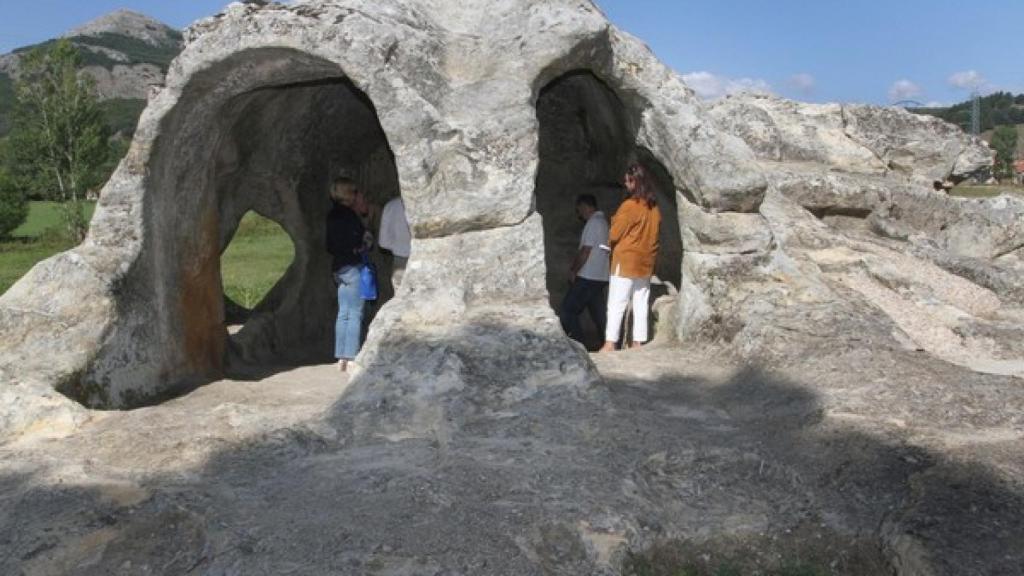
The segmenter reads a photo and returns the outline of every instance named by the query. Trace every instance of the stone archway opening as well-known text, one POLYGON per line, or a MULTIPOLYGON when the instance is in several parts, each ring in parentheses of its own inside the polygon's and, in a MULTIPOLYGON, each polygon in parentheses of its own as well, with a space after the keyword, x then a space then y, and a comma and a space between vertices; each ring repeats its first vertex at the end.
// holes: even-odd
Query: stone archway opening
POLYGON ((225 306, 225 323, 228 327, 229 335, 238 331, 254 316, 273 313, 273 301, 267 298, 295 260, 295 245, 286 231, 277 223, 251 210, 243 216, 232 235, 227 239, 228 243, 221 255, 221 275, 225 306))
MULTIPOLYGON (((246 374, 253 366, 306 364, 331 360, 336 299, 330 274, 330 258, 324 248, 324 221, 330 206, 328 191, 333 178, 344 175, 356 181, 372 205, 379 207, 400 193, 393 156, 370 99, 343 78, 259 89, 235 98, 226 105, 234 122, 228 139, 221 144, 216 167, 222 218, 222 244, 239 209, 254 209, 282 226, 295 243, 295 261, 256 307, 242 329, 228 336, 227 365, 230 374, 246 374)), ((381 300, 367 305, 367 327, 379 305, 391 297, 390 284, 382 282, 381 300)), ((376 250, 371 256, 384 280, 390 275, 390 259, 376 250)), ((376 233, 379 222, 371 211, 366 224, 376 233)), ((275 250, 275 242, 268 242, 267 250, 275 250)))
MULTIPOLYGON (((333 64, 296 50, 262 49, 239 53, 196 77, 183 93, 175 111, 168 115, 153 163, 158 197, 149 210, 164 212, 157 225, 166 228, 156 233, 162 246, 154 254, 157 268, 163 268, 164 297, 170 303, 158 311, 166 333, 177 339, 174 352, 180 356, 181 370, 176 388, 183 390, 226 375, 235 378, 261 377, 279 368, 332 361, 337 304, 329 254, 325 250, 325 220, 330 209, 329 186, 338 175, 353 178, 377 207, 400 195, 396 164, 373 102, 333 64), (222 255, 235 236, 245 214, 253 212, 279 226, 294 246, 294 257, 278 279, 252 308, 231 305, 224 297, 222 255), (228 331, 228 325, 244 320, 242 328, 228 331)), ((378 252, 372 255, 381 277, 381 299, 367 310, 368 320, 392 294, 389 283, 391 257, 378 252)), ((280 239, 266 238, 252 246, 253 266, 264 266, 268 251, 279 250, 280 239)), ((375 229, 380 224, 371 216, 367 224, 375 229)))
MULTIPOLYGON (((592 194, 597 200, 599 209, 610 219, 624 198, 623 173, 630 162, 637 161, 646 166, 656 181, 658 201, 663 220, 660 236, 660 247, 655 273, 659 280, 652 288, 652 300, 676 292, 681 280, 682 243, 677 213, 676 187, 669 172, 650 151, 636 144, 636 122, 632 113, 609 85, 588 70, 576 70, 556 78, 541 89, 537 102, 537 114, 539 125, 539 159, 536 187, 536 208, 543 218, 547 287, 551 305, 557 314, 569 287, 569 267, 578 249, 583 224, 575 214, 575 198, 581 194, 592 194)), ((604 337, 588 314, 584 313, 581 319, 584 332, 584 344, 592 350, 604 337)))

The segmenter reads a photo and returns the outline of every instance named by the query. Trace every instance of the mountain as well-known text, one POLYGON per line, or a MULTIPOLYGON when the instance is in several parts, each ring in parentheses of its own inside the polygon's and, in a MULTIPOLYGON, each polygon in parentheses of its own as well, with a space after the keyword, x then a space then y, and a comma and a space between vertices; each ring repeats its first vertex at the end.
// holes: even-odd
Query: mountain
MULTIPOLYGON (((145 104, 149 85, 162 83, 170 62, 182 51, 183 43, 180 32, 156 20, 130 10, 118 10, 69 31, 62 35, 79 48, 84 66, 83 73, 93 78, 108 121, 115 132, 131 133, 145 104)), ((8 54, 0 56, 0 137, 7 132, 10 112, 13 105, 13 80, 17 77, 22 56, 32 49, 57 41, 49 40, 40 44, 19 48, 8 54)))

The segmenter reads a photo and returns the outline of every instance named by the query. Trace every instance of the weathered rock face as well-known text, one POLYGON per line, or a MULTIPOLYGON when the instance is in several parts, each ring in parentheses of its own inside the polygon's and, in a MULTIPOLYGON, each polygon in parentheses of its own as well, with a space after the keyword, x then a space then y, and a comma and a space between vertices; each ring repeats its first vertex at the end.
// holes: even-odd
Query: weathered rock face
MULTIPOLYGON (((84 245, 40 266, 3 299, 5 380, 47 382, 91 406, 136 405, 217 376, 236 361, 296 361, 324 354, 330 348, 332 305, 327 260, 321 249, 327 182, 343 170, 358 173, 384 150, 394 157, 394 181, 378 199, 402 193, 416 238, 411 268, 409 287, 382 316, 416 318, 450 310, 436 327, 459 329, 476 308, 506 308, 505 318, 490 319, 489 326, 518 325, 520 314, 550 316, 544 284, 544 230, 534 212, 538 197, 570 208, 575 190, 554 191, 543 175, 538 183, 538 99, 545 88, 573 72, 602 87, 567 94, 569 104, 596 109, 598 123, 615 127, 603 172, 578 175, 587 183, 614 181, 628 153, 639 146, 662 174, 664 207, 673 205, 673 187, 686 188, 705 210, 754 210, 761 201, 767 183, 747 146, 709 122, 692 93, 639 42, 618 32, 590 4, 525 2, 472 8, 436 3, 303 2, 290 7, 232 5, 223 15, 197 23, 186 33, 188 48, 173 64, 164 89, 152 97, 128 156, 105 189, 90 236, 84 245), (224 328, 218 257, 245 211, 254 210, 281 223, 296 245, 296 261, 241 333, 229 338, 224 328), (85 277, 75 286, 73 306, 62 278, 85 277), (48 328, 56 319, 68 328, 54 335, 48 328), (50 350, 75 351, 53 359, 50 350)), ((372 330, 366 357, 410 323, 398 322, 394 330, 372 330)), ((557 364, 588 365, 571 346, 549 360, 557 364)), ((678 234, 670 234, 666 259, 679 256, 678 234)))
POLYGON ((104 190, 86 243, 39 265, 0 299, 0 477, 11 496, 0 498, 0 541, 13 545, 0 566, 40 571, 83 565, 97 573, 163 565, 163 571, 387 573, 614 574, 625 553, 669 537, 698 541, 812 528, 812 538, 855 535, 877 554, 880 543, 904 573, 1012 573, 1020 561, 1021 407, 1024 203, 1009 197, 970 202, 930 192, 930 178, 966 175, 988 160, 987 148, 940 123, 888 109, 795 103, 753 95, 704 104, 639 42, 615 30, 589 1, 482 2, 321 0, 261 6, 236 4, 192 27, 163 89, 153 94, 128 155, 104 190), (597 365, 562 333, 553 312, 578 232, 571 204, 579 192, 594 192, 609 213, 619 200, 618 175, 633 157, 655 173, 664 225, 658 275, 680 287, 678 296, 659 305, 660 335, 671 331, 682 343, 600 358, 597 365), (414 230, 413 253, 400 292, 378 312, 347 388, 314 368, 255 387, 224 382, 162 407, 107 415, 87 410, 54 390, 95 408, 145 404, 232 372, 319 359, 329 354, 335 310, 323 229, 329 180, 341 173, 355 177, 378 203, 401 194, 414 230), (280 223, 295 244, 295 261, 239 333, 228 334, 219 256, 250 209, 280 223), (726 355, 768 368, 731 370, 726 355))
POLYGON ((696 237, 684 237, 684 282, 679 329, 684 338, 715 338, 742 355, 791 360, 812 350, 870 345, 927 351, 944 360, 988 372, 1024 375, 1024 361, 1016 348, 980 334, 1008 329, 1021 336, 1020 291, 1011 286, 1020 283, 1024 201, 1008 196, 984 200, 953 198, 931 190, 932 179, 964 177, 986 165, 991 155, 986 146, 943 123, 896 110, 860 106, 800 104, 758 94, 727 98, 711 105, 711 114, 755 151, 772 188, 756 215, 708 215, 693 206, 682 205, 681 219, 696 237))
MULTIPOLYGON (((150 401, 255 363, 295 363, 329 356, 334 305, 326 255, 321 248, 328 181, 340 173, 354 175, 379 203, 402 194, 416 238, 407 286, 380 314, 363 355, 369 379, 383 350, 427 325, 434 336, 462 332, 469 324, 499 333, 550 317, 565 285, 563 272, 579 233, 571 208, 576 193, 595 192, 609 213, 619 201, 618 178, 627 160, 640 159, 658 176, 660 208, 667 214, 657 275, 680 287, 679 310, 669 322, 679 337, 729 342, 740 355, 788 355, 792 350, 776 331, 792 319, 818 314, 872 317, 884 304, 864 291, 855 298, 830 275, 837 270, 862 269, 873 248, 853 242, 909 242, 916 257, 995 291, 1012 286, 1020 268, 1021 209, 1014 199, 970 203, 938 196, 923 188, 930 179, 967 174, 987 162, 988 149, 941 122, 893 110, 856 106, 798 104, 765 96, 732 97, 706 107, 639 42, 615 30, 591 4, 526 2, 473 8, 436 3, 301 2, 292 6, 232 5, 224 14, 197 23, 187 33, 188 47, 171 69, 165 88, 153 95, 129 154, 106 189, 87 243, 39 266, 0 302, 4 333, 0 362, 6 382, 56 388, 91 406, 130 406, 150 401), (227 335, 218 259, 242 216, 251 209, 280 223, 296 245, 295 261, 240 333, 227 335), (866 223, 843 231, 825 223, 846 218, 866 223), (852 250, 841 258, 821 250, 852 250)), ((588 380, 589 362, 553 329, 536 345, 538 370, 549 364, 588 380)), ((444 353, 461 361, 491 352, 471 348, 444 353)), ((898 342, 914 340, 901 333, 873 326, 898 342)))

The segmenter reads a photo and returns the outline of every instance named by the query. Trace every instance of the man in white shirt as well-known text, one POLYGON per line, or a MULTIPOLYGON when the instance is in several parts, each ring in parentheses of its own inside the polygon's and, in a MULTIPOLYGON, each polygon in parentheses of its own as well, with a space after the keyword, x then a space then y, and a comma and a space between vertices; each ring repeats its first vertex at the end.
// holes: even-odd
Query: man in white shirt
POLYGON ((388 202, 384 207, 382 212, 378 244, 381 248, 390 251, 393 256, 393 264, 391 280, 393 289, 397 292, 402 280, 411 250, 411 232, 401 197, 396 197, 388 202))
POLYGON ((576 198, 576 211, 578 216, 586 222, 581 237, 579 249, 570 267, 569 274, 571 286, 562 304, 559 316, 563 328, 569 336, 578 341, 584 341, 579 316, 584 310, 588 310, 599 332, 603 334, 606 321, 606 302, 605 295, 609 280, 609 260, 610 254, 607 247, 609 232, 608 220, 602 212, 598 210, 596 198, 590 194, 583 194, 576 198))

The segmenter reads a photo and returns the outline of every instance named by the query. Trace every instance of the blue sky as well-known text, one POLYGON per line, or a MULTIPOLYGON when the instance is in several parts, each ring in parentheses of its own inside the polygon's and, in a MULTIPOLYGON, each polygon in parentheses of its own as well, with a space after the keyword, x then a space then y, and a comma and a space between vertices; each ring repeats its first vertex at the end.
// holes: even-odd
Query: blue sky
MULTIPOLYGON (((999 89, 1024 93, 1024 0, 769 0, 596 0, 615 25, 645 40, 662 60, 687 77, 689 83, 703 95, 713 97, 732 90, 750 88, 768 90, 784 96, 811 101, 848 101, 884 104, 906 99, 929 103, 950 103, 965 100, 972 86, 985 92, 999 89)), ((179 28, 226 5, 225 0, 0 0, 0 52, 53 37, 68 29, 117 8, 132 8, 179 28)))

